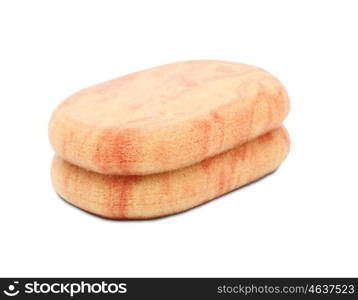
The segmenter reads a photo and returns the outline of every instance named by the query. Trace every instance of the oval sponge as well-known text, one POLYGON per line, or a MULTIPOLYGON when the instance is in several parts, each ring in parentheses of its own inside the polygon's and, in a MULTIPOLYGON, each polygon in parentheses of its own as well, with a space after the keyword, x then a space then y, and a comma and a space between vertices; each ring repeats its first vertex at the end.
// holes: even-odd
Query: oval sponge
POLYGON ((143 219, 154 218, 184 211, 253 181, 275 170, 285 158, 289 150, 289 138, 285 129, 281 127, 256 138, 242 145, 188 167, 158 174, 139 176, 127 176, 105 175, 86 170, 65 161, 57 156, 53 159, 52 170, 52 181, 57 193, 67 201, 78 207, 90 212, 104 217, 116 219, 143 219))
MULTIPOLYGON (((49 134, 51 143, 58 156, 71 163, 86 169, 105 174, 130 175, 141 175, 161 172, 186 167, 233 148, 280 126, 289 111, 289 103, 287 94, 281 83, 266 71, 252 66, 232 62, 214 61, 188 61, 170 64, 138 72, 87 88, 74 94, 60 104, 53 114, 49 126, 49 134)), ((62 164, 71 169, 64 161, 62 164)))

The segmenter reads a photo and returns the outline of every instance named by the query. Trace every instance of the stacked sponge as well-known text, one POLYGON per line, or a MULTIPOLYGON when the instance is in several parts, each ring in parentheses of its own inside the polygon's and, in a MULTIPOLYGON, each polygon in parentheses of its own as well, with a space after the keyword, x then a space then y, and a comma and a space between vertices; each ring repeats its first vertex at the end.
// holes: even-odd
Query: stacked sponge
POLYGON ((77 92, 61 103, 53 113, 49 126, 50 141, 56 153, 52 166, 52 179, 55 190, 65 200, 85 210, 101 216, 116 219, 142 219, 159 217, 184 211, 253 181, 277 169, 289 152, 289 137, 282 124, 289 110, 288 96, 282 84, 268 72, 252 66, 232 62, 214 61, 185 61, 161 66, 130 74, 77 92))

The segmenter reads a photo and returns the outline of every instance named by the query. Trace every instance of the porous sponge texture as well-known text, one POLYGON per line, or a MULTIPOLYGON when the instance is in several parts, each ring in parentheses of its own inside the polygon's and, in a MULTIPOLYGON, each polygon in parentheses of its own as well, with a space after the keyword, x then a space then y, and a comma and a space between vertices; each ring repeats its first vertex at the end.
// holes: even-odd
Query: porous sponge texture
POLYGON ((287 94, 281 83, 273 76, 264 70, 248 65, 230 62, 216 61, 188 61, 170 64, 127 75, 83 90, 71 96, 58 106, 52 116, 49 127, 49 133, 51 144, 59 157, 77 166, 103 174, 128 175, 143 175, 174 170, 192 165, 244 143, 280 126, 289 111, 289 103, 287 94))
POLYGON ((189 209, 253 181, 277 169, 289 152, 289 137, 284 127, 280 127, 232 149, 216 155, 188 167, 156 174, 146 175, 106 175, 87 170, 70 163, 57 156, 53 159, 52 170, 52 180, 56 191, 67 201, 82 209, 103 217, 117 219, 146 219, 164 216, 180 212, 189 209))

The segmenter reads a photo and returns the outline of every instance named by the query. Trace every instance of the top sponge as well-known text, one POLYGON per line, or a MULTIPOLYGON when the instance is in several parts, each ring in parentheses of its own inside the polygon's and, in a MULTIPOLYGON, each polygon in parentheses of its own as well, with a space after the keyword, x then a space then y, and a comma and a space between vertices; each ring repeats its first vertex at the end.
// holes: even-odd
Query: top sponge
POLYGON ((281 83, 266 71, 249 65, 220 61, 185 61, 161 66, 134 73, 87 88, 74 94, 60 104, 54 112, 50 121, 49 130, 50 141, 57 154, 64 159, 81 167, 104 174, 133 175, 141 175, 166 171, 191 165, 243 143, 279 126, 289 112, 289 103, 287 94, 281 83))

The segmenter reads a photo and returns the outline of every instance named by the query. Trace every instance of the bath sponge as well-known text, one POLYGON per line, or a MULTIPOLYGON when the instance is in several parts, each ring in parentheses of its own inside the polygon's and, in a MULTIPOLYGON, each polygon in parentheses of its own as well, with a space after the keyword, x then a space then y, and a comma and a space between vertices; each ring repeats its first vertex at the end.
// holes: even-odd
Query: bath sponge
POLYGON ((282 123, 289 111, 289 100, 285 88, 273 75, 259 68, 239 63, 219 61, 186 61, 161 66, 134 73, 87 88, 74 94, 61 103, 52 114, 49 126, 50 141, 56 153, 52 165, 52 180, 54 188, 63 199, 84 210, 103 217, 117 219, 146 219, 164 216, 187 210, 253 181, 277 169, 289 152, 289 137, 282 123))
POLYGON ((289 103, 287 94, 283 86, 274 76, 259 68, 239 63, 218 61, 185 61, 157 67, 134 73, 90 87, 74 94, 60 104, 53 114, 49 126, 49 134, 51 143, 58 156, 72 164, 98 173, 118 175, 144 175, 174 170, 192 165, 244 143, 280 126, 289 111, 289 103))
POLYGON ((53 161, 52 168, 52 180, 56 191, 67 201, 87 211, 104 217, 116 219, 142 219, 155 218, 180 212, 191 208, 253 181, 275 170, 285 158, 289 150, 289 138, 285 129, 280 127, 232 149, 206 159, 190 166, 170 171, 147 175, 108 175, 86 170, 68 162, 56 155, 53 161))

